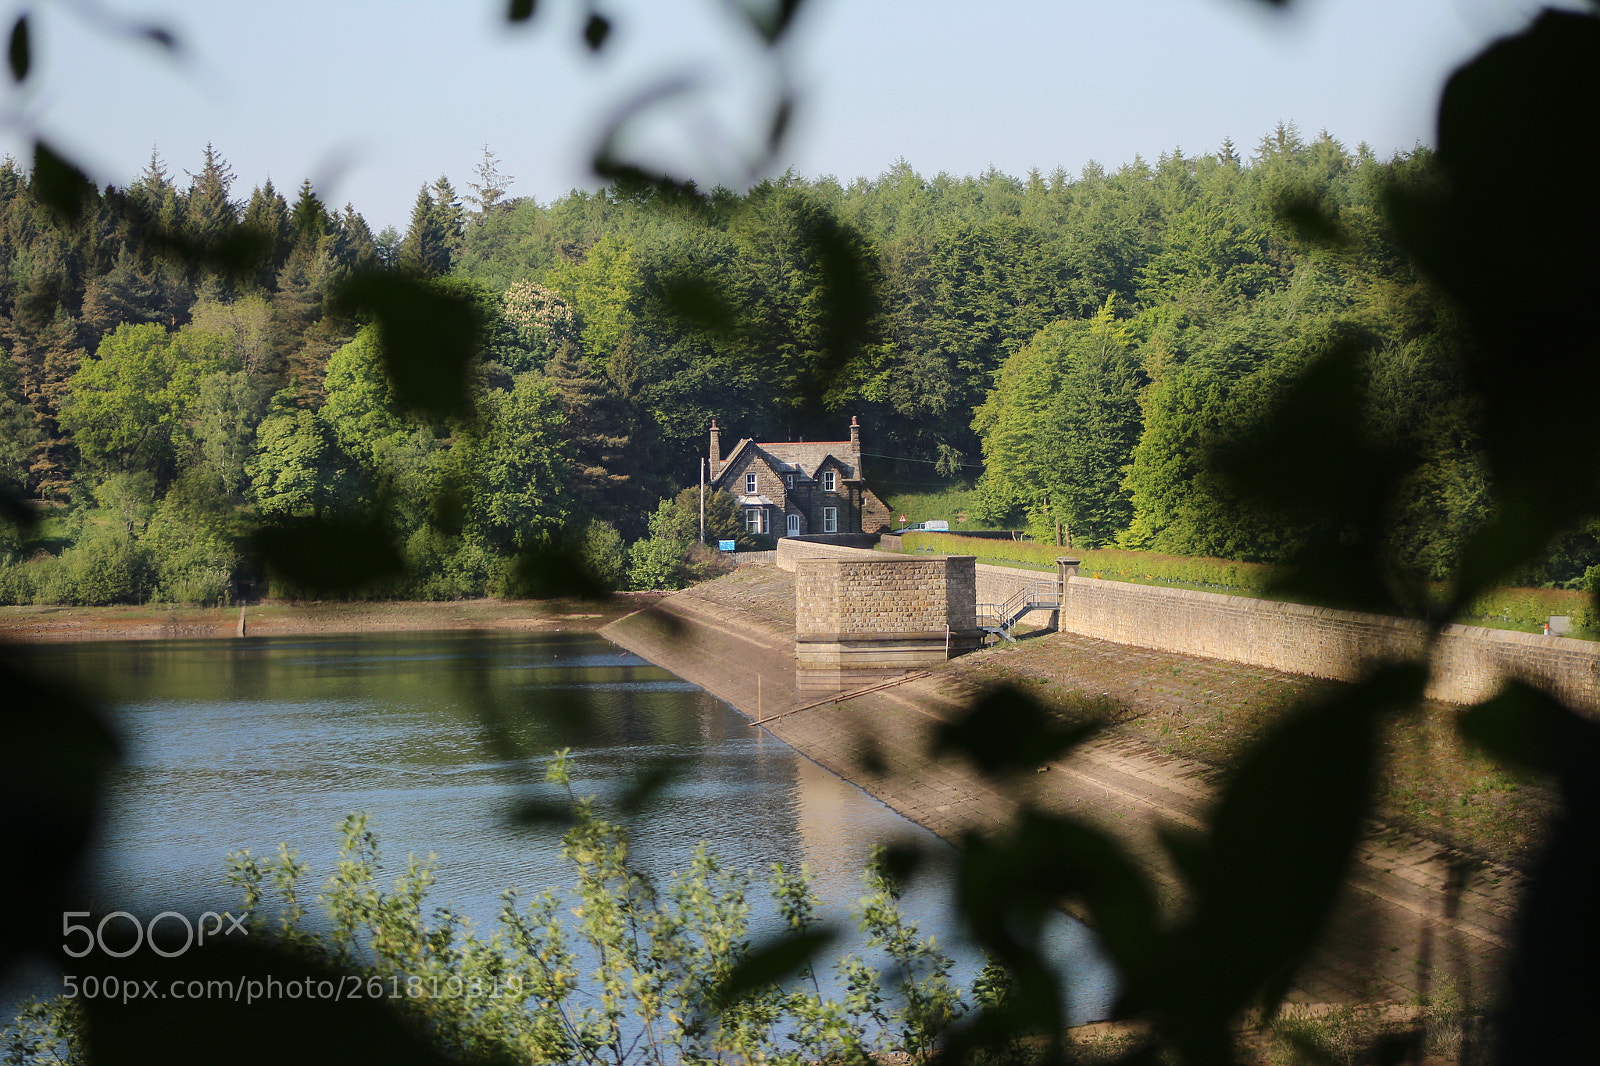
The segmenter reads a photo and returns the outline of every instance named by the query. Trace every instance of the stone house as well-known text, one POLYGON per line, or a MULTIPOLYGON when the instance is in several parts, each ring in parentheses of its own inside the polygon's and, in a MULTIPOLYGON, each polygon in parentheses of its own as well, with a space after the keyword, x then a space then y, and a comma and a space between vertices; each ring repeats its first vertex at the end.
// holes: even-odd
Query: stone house
POLYGON ((820 534, 881 533, 891 530, 891 515, 885 504, 867 487, 862 473, 860 425, 852 416, 848 441, 756 442, 742 438, 725 459, 721 456, 720 431, 714 419, 710 426, 708 486, 731 493, 743 512, 747 532, 783 537, 820 534))

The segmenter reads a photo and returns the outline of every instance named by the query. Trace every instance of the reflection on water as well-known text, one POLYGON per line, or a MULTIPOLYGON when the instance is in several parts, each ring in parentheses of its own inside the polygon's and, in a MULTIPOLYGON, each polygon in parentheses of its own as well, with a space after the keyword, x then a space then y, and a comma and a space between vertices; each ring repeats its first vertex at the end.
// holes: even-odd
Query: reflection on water
MULTIPOLYGON (((533 891, 570 882, 558 853, 559 826, 516 824, 510 813, 527 798, 555 799, 541 780, 550 752, 570 746, 575 791, 614 799, 624 793, 643 765, 669 759, 679 773, 651 806, 630 821, 636 860, 657 877, 679 868, 702 839, 730 866, 764 872, 775 862, 810 867, 825 903, 840 912, 861 894, 859 874, 875 842, 910 834, 936 850, 942 843, 855 788, 809 762, 710 695, 590 634, 494 635, 449 633, 59 645, 37 649, 44 667, 99 684, 128 752, 110 787, 107 821, 96 856, 93 893, 96 909, 150 914, 169 909, 195 914, 238 903, 223 873, 224 856, 239 848, 270 856, 284 842, 323 879, 333 866, 338 824, 349 811, 369 811, 383 844, 388 878, 399 872, 408 852, 440 859, 434 900, 490 925, 507 886, 533 891)), ((1064 927, 1062 950, 1080 960, 1073 1012, 1080 1018, 1105 1015, 1110 980, 1079 927, 1064 927)), ((939 930, 932 884, 913 894, 907 906, 929 932, 939 930)))

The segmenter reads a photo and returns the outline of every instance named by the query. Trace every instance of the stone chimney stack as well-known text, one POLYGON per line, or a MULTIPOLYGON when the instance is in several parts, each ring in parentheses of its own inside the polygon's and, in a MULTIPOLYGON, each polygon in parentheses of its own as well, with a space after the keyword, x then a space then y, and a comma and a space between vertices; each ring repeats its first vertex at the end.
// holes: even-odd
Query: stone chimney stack
POLYGON ((861 461, 861 446, 860 427, 856 416, 852 416, 849 430, 850 458, 853 476, 858 479, 863 477, 861 461))
POLYGON ((718 468, 721 461, 720 432, 714 417, 710 423, 709 436, 709 451, 708 480, 715 478, 719 472, 718 468))

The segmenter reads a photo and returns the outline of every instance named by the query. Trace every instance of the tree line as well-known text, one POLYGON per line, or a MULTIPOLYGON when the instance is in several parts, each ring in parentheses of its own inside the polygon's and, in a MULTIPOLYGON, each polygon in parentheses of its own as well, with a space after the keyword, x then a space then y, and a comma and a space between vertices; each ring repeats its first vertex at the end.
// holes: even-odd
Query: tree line
MULTIPOLYGON (((979 477, 983 517, 1070 547, 1117 545, 1255 561, 1279 561, 1331 532, 1259 512, 1214 471, 1213 453, 1259 426, 1319 353, 1342 346, 1359 358, 1371 438, 1412 458, 1390 535, 1392 555, 1417 576, 1438 578, 1494 504, 1477 437, 1477 408, 1449 354, 1462 341, 1453 315, 1393 243, 1384 198, 1429 173, 1427 149, 1384 160, 1281 124, 1246 157, 1234 145, 1078 173, 922 177, 903 161, 871 181, 776 177, 741 194, 619 178, 601 192, 574 191, 548 204, 508 195, 512 182, 487 148, 464 197, 445 176, 420 188, 407 231, 373 232, 353 205, 331 210, 306 181, 290 200, 267 182, 244 197, 215 147, 182 189, 157 155, 129 188, 92 191, 81 218, 67 223, 37 195, 38 174, 0 164, 0 301, 0 477, 48 518, 0 547, 0 598, 12 602, 227 602, 271 591, 245 534, 265 521, 369 515, 405 565, 374 592, 432 599, 539 590, 514 564, 521 553, 565 544, 602 587, 674 585, 689 576, 696 530, 677 491, 694 479, 709 420, 756 439, 828 438, 851 413, 868 426, 868 472, 878 484, 979 477), (348 280, 374 271, 418 278, 472 309, 471 416, 421 419, 394 395, 374 323, 340 296, 348 280), (240 243, 246 251, 222 266, 168 253, 150 235, 204 249, 240 243)), ((1580 582, 1597 543, 1569 534, 1527 580, 1580 582)), ((716 502, 715 534, 739 532, 727 500, 716 502)))

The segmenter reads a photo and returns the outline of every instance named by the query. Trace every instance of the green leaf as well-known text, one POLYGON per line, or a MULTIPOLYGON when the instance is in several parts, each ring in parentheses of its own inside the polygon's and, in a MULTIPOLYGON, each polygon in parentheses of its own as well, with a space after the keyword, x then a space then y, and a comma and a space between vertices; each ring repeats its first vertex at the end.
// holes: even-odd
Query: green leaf
POLYGON ((685 775, 686 766, 684 758, 672 755, 666 755, 651 760, 633 771, 628 787, 617 801, 617 809, 624 817, 632 817, 644 812, 658 802, 664 792, 676 781, 685 775))
POLYGON ((304 592, 322 594, 353 592, 404 573, 404 564, 381 519, 365 518, 292 518, 258 530, 250 539, 252 547, 275 575, 304 592))
POLYGON ((716 988, 709 999, 719 1009, 725 1009, 762 989, 778 984, 803 969, 813 965, 816 956, 837 940, 838 933, 827 926, 788 933, 750 950, 716 988))
POLYGON ((542 599, 568 597, 590 600, 601 600, 609 597, 610 589, 593 574, 581 551, 577 547, 565 544, 533 548, 516 556, 508 592, 516 598, 542 599))
POLYGON ((1349 238, 1328 215, 1317 197, 1301 193, 1292 193, 1281 198, 1276 207, 1278 217, 1295 229, 1298 234, 1307 241, 1331 247, 1341 247, 1349 243, 1349 238))
POLYGON ((0 912, 10 916, 0 927, 0 969, 21 951, 49 952, 60 944, 60 914, 66 904, 65 895, 79 872, 97 820, 101 782, 119 755, 113 734, 93 705, 73 687, 38 675, 20 651, 0 644, 0 812, 0 830, 14 854, 11 876, 0 878, 0 912))
POLYGON ((296 1062, 331 1065, 370 1061, 402 1066, 448 1066, 452 1061, 399 1016, 384 995, 370 996, 365 974, 344 971, 307 953, 273 948, 240 935, 186 948, 176 923, 167 922, 154 933, 162 954, 148 946, 120 960, 96 954, 97 973, 119 995, 82 998, 90 1059, 101 1066, 141 1066, 182 1062, 228 1062, 245 1066, 282 1064, 291 1033, 296 1062), (172 995, 174 989, 212 989, 208 994, 172 995), (278 1038, 241 1038, 248 1033, 275 1034, 278 1038))
POLYGON ((686 325, 718 337, 728 336, 734 329, 735 313, 721 288, 702 274, 666 278, 662 290, 662 302, 667 311, 681 320, 686 325))
POLYGON ((952 722, 942 723, 934 732, 931 751, 936 755, 954 752, 963 755, 983 774, 994 777, 1034 773, 1042 764, 1058 759, 1098 731, 1099 724, 1064 725, 1033 697, 1011 686, 1000 686, 977 699, 952 722))
POLYGON ((478 318, 471 298, 418 278, 388 273, 369 273, 356 276, 342 287, 336 302, 351 312, 368 315, 377 323, 385 363, 401 401, 414 410, 428 415, 463 416, 471 409, 467 370, 477 350, 478 318))
POLYGON ((1557 700, 1525 682, 1512 679, 1492 698, 1460 711, 1457 727, 1464 739, 1506 765, 1527 772, 1554 774, 1585 756, 1592 758, 1600 751, 1600 725, 1575 713, 1557 700))
POLYGON ((15 82, 20 84, 27 78, 31 68, 31 48, 28 16, 25 12, 17 18, 10 35, 8 50, 8 60, 11 74, 15 82))
POLYGON ((53 210, 67 223, 74 223, 82 217, 87 200, 94 195, 94 187, 85 174, 40 139, 35 142, 34 163, 32 177, 32 189, 41 202, 53 210))
POLYGON ((802 0, 757 0, 753 3, 748 0, 741 0, 739 6, 751 26, 767 45, 774 45, 783 37, 790 27, 801 6, 802 0))
POLYGON ((1417 664, 1383 666, 1355 686, 1295 709, 1247 756, 1223 790, 1203 846, 1189 850, 1182 865, 1193 883, 1191 917, 1167 939, 1150 965, 1130 988, 1131 994, 1149 1004, 1173 1040, 1199 1055, 1251 998, 1282 983, 1311 950, 1336 899, 1367 817, 1377 765, 1377 731, 1386 715, 1419 703, 1428 673, 1417 664))

